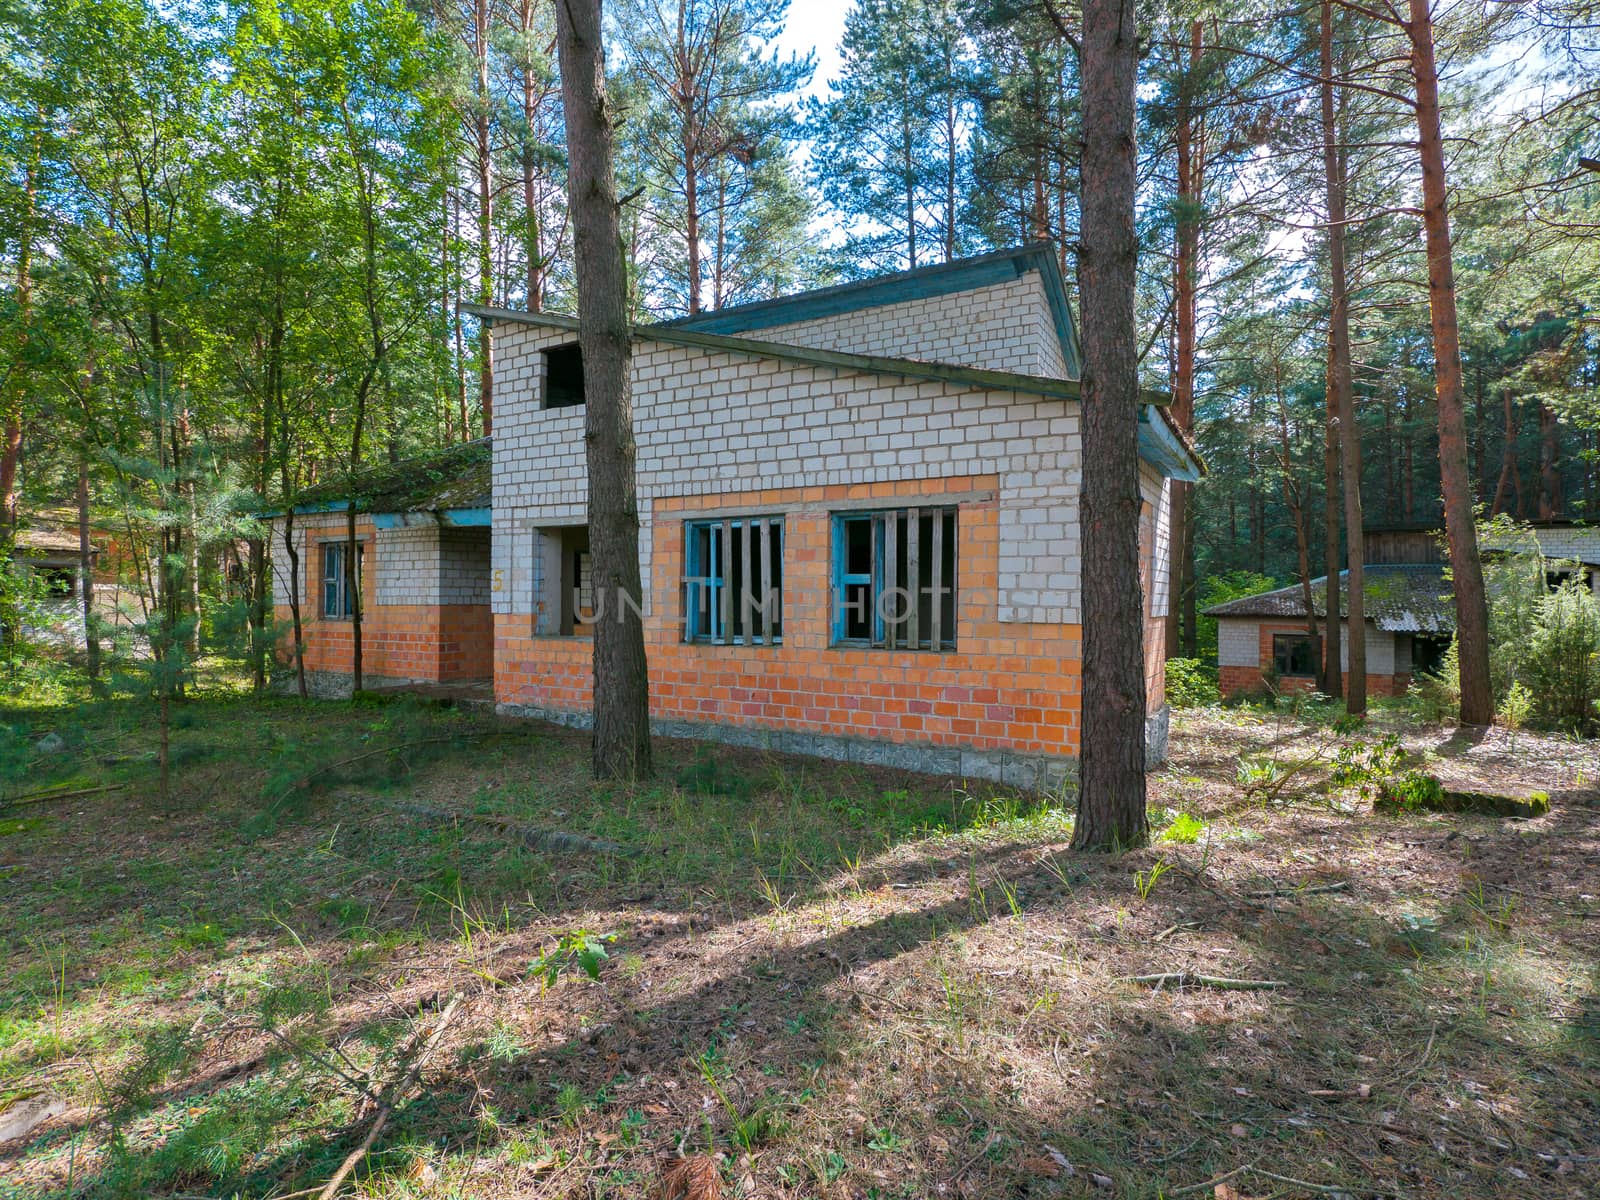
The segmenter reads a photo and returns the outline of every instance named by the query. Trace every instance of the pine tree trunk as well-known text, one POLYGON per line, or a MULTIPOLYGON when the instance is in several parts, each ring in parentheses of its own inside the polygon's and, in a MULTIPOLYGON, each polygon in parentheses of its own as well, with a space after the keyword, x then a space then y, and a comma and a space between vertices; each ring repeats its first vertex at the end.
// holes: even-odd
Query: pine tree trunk
POLYGON ((1148 840, 1145 781, 1145 698, 1138 525, 1141 506, 1137 452, 1138 391, 1135 310, 1136 237, 1134 219, 1136 180, 1135 105, 1137 46, 1133 6, 1114 0, 1084 0, 1081 60, 1083 117, 1082 182, 1082 250, 1079 267, 1083 320, 1083 490, 1081 495, 1083 646, 1081 781, 1073 848, 1103 851, 1142 845, 1148 840))
POLYGON ((1565 506, 1562 486, 1559 426, 1554 412, 1541 402, 1538 407, 1538 419, 1540 431, 1540 488, 1538 510, 1540 520, 1558 519, 1564 516, 1565 506))
MULTIPOLYGON (((295 541, 294 518, 293 510, 290 506, 286 512, 283 539, 289 566, 289 592, 293 645, 293 653, 297 694, 302 701, 308 699, 309 693, 304 654, 305 645, 300 587, 300 556, 295 541)), ((286 497, 289 491, 285 488, 286 497)))
POLYGON ((0 559, 4 558, 15 538, 18 513, 16 482, 22 447, 22 401, 28 376, 23 366, 28 341, 32 291, 31 260, 33 245, 32 230, 37 191, 40 142, 37 134, 24 175, 23 202, 18 236, 15 275, 15 339, 11 350, 12 364, 8 378, 0 382, 0 559))
POLYGON ((1327 389, 1336 418, 1343 482, 1347 580, 1347 624, 1344 630, 1348 667, 1343 689, 1348 713, 1364 715, 1367 707, 1364 590, 1364 541, 1361 490, 1361 446, 1354 411, 1345 228, 1346 215, 1347 161, 1340 139, 1334 96, 1333 0, 1323 0, 1321 11, 1321 107, 1324 163, 1328 212, 1329 296, 1329 343, 1327 389))
POLYGON ((556 5, 558 44, 569 158, 568 181, 572 217, 586 405, 586 442, 591 556, 595 594, 593 770, 600 779, 636 779, 652 774, 647 667, 640 609, 639 525, 630 385, 631 352, 626 271, 613 166, 614 116, 606 91, 599 0, 562 0, 556 5))
POLYGON ((1307 627, 1311 642, 1313 663, 1323 663, 1323 641, 1315 606, 1310 563, 1310 532, 1305 507, 1291 482, 1292 474, 1288 466, 1292 461, 1286 418, 1280 417, 1280 454, 1284 467, 1282 474, 1282 489, 1286 506, 1289 511, 1295 534, 1298 572, 1301 583, 1301 597, 1307 619, 1307 627))
POLYGON ((92 687, 98 691, 100 667, 100 647, 94 612, 94 552, 91 537, 88 467, 88 454, 80 449, 76 493, 79 548, 80 597, 85 633, 86 671, 92 687))
MULTIPOLYGON (((475 0, 475 37, 477 104, 475 123, 479 237, 479 303, 487 307, 494 304, 493 233, 493 147, 491 142, 489 73, 491 16, 489 0, 475 0)), ((487 437, 492 433, 493 387, 493 336, 490 322, 479 321, 479 397, 483 435, 487 437)))
POLYGON ((533 0, 520 0, 520 26, 524 41, 524 51, 531 57, 522 67, 523 136, 524 144, 521 158, 524 211, 524 229, 526 272, 526 304, 528 312, 537 313, 543 309, 543 259, 541 245, 541 229, 533 144, 540 101, 535 83, 531 60, 535 5, 533 0))
POLYGON ((1495 710, 1490 681, 1486 598, 1475 528, 1463 406, 1463 388, 1444 157, 1432 26, 1428 0, 1409 0, 1410 21, 1407 25, 1417 96, 1417 113, 1424 202, 1423 217, 1429 272, 1429 298, 1434 347, 1442 491, 1455 597, 1460 669, 1461 722, 1469 727, 1490 725, 1495 710))
MULTIPOLYGON (((1198 265, 1200 184, 1203 168, 1203 150, 1195 125, 1187 80, 1181 102, 1177 133, 1177 216, 1175 238, 1174 370, 1171 415, 1185 434, 1192 434, 1196 362, 1197 322, 1196 274, 1198 265)), ((1165 625, 1165 656, 1170 659, 1186 651, 1184 622, 1193 571, 1193 547, 1188 507, 1192 485, 1182 481, 1172 481, 1169 526, 1168 610, 1165 625)), ((1202 24, 1196 20, 1191 26, 1189 73, 1197 71, 1202 49, 1202 24)))
POLYGON ((1341 603, 1340 590, 1340 481, 1337 420, 1333 397, 1329 395, 1325 397, 1326 407, 1324 430, 1324 491, 1323 500, 1326 630, 1322 656, 1319 660, 1319 691, 1337 699, 1343 695, 1342 677, 1343 667, 1341 603))

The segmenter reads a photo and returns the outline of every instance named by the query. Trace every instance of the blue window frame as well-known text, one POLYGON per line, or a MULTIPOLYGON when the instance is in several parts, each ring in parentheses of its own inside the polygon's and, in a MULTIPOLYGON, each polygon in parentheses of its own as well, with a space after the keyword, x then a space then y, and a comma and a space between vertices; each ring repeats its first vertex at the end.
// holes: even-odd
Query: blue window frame
MULTIPOLYGON (((321 545, 321 616, 330 619, 353 618, 354 590, 347 585, 348 573, 346 569, 348 554, 347 541, 325 541, 321 545)), ((356 577, 359 585, 364 547, 358 541, 356 577)))
POLYGON ((782 642, 783 518, 768 516, 754 516, 726 520, 685 522, 685 573, 682 581, 683 637, 686 642, 738 645, 776 645, 782 642))
POLYGON ((832 560, 833 588, 832 639, 834 644, 910 650, 954 650, 956 639, 957 548, 957 511, 953 506, 839 513, 833 517, 832 560))

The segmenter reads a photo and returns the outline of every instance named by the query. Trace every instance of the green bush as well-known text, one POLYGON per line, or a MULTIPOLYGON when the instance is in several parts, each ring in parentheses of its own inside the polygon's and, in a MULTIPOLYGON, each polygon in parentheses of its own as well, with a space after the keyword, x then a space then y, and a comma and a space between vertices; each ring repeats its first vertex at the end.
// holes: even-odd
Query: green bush
POLYGON ((1165 693, 1167 702, 1175 708, 1191 708, 1217 705, 1220 701, 1217 669, 1206 665, 1197 659, 1175 658, 1166 661, 1166 682, 1165 693))
POLYGON ((1408 813, 1440 809, 1444 805, 1445 794, 1441 782, 1431 774, 1420 770, 1410 770, 1379 785, 1374 800, 1374 811, 1396 813, 1408 813))
POLYGON ((1532 637, 1527 646, 1517 683, 1527 680, 1533 699, 1533 724, 1580 734, 1594 732, 1597 700, 1600 696, 1600 607, 1590 589, 1577 579, 1570 579, 1543 598, 1537 609, 1532 637))
MULTIPOLYGON (((1491 687, 1500 719, 1513 729, 1521 725, 1591 736, 1600 724, 1600 603, 1575 568, 1558 588, 1549 590, 1546 571, 1568 565, 1544 560, 1532 531, 1502 517, 1480 527, 1479 542, 1495 552, 1483 560, 1488 601, 1491 687)), ((1424 718, 1437 719, 1459 713, 1459 650, 1453 643, 1438 673, 1414 680, 1411 691, 1424 718)))

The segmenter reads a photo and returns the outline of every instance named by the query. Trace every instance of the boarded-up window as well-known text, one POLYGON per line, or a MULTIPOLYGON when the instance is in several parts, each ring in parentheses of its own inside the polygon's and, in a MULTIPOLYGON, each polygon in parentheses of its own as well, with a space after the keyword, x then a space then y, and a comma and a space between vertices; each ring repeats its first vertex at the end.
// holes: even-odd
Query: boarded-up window
POLYGON ((957 553, 957 510, 951 506, 837 514, 833 524, 833 641, 837 644, 857 644, 892 649, 921 650, 954 650, 956 641, 957 553))
POLYGON ((783 622, 782 598, 784 521, 781 517, 760 516, 716 521, 685 522, 685 570, 682 582, 683 640, 721 644, 772 645, 781 643, 783 622))

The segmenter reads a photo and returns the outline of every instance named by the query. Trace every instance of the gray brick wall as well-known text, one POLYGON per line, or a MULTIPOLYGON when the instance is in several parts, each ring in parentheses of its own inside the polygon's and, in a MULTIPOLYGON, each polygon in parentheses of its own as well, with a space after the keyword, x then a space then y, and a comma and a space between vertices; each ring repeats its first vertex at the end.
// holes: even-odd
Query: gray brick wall
POLYGON ((1066 375, 1064 358, 1047 303, 1040 274, 1033 270, 1010 282, 944 296, 904 302, 787 325, 750 331, 747 336, 759 340, 844 352, 918 359, 1058 378, 1066 375))

